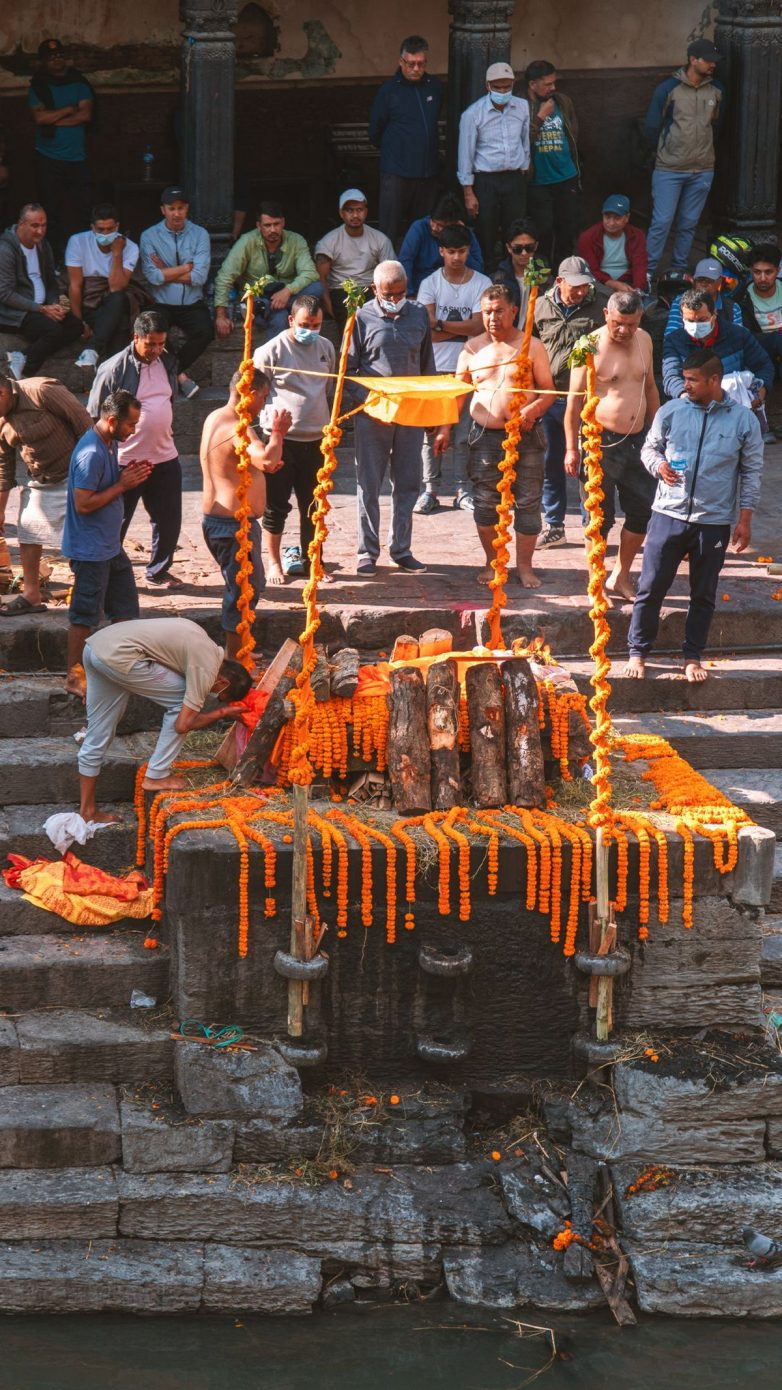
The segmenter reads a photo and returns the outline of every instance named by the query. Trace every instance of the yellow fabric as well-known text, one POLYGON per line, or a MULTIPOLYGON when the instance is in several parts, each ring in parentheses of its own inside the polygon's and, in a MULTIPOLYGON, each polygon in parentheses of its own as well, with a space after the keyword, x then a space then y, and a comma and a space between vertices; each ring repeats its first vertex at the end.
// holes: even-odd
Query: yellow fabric
POLYGON ((119 897, 100 892, 80 893, 66 887, 66 882, 72 881, 65 861, 51 862, 39 859, 18 874, 18 885, 23 889, 25 899, 40 908, 55 913, 77 927, 104 926, 124 918, 149 918, 153 904, 152 888, 139 888, 134 896, 127 896, 123 891, 119 897))
POLYGON ((435 377, 354 377, 350 379, 369 389, 369 394, 364 405, 364 412, 380 422, 429 428, 445 424, 455 424, 459 417, 459 399, 474 389, 471 384, 463 382, 452 376, 444 375, 435 377))

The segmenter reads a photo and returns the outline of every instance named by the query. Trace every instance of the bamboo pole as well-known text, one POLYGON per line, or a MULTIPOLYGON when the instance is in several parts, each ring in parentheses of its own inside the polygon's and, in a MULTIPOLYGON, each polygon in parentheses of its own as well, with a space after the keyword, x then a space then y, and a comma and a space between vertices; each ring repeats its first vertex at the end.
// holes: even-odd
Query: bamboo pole
MULTIPOLYGON (((294 819, 293 834, 294 844, 292 860, 292 899, 290 953, 297 959, 306 959, 307 872, 306 855, 308 832, 309 787, 304 785, 293 785, 292 792, 294 819)), ((293 1037, 301 1037, 303 1033, 304 995, 304 982, 289 979, 288 988, 288 1034, 293 1037)))

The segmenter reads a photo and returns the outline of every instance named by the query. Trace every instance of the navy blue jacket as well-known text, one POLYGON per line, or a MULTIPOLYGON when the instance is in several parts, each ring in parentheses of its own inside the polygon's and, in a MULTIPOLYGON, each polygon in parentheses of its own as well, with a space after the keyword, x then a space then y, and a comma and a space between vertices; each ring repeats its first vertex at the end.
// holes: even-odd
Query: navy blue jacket
MULTIPOLYGON (((409 296, 414 296, 423 280, 429 275, 442 268, 443 260, 439 253, 439 245, 431 229, 430 219, 428 215, 413 222, 407 230, 399 252, 399 259, 406 271, 408 283, 407 292, 409 296)), ((484 272, 484 263, 480 247, 474 232, 470 230, 470 250, 466 264, 472 269, 479 272, 484 272)))
POLYGON ((718 332, 715 341, 707 343, 691 338, 682 327, 664 337, 662 373, 665 393, 669 398, 679 398, 685 387, 682 372, 684 360, 699 347, 709 346, 722 362, 724 375, 737 371, 748 370, 761 379, 768 392, 774 383, 774 367, 768 354, 749 330, 724 319, 717 318, 718 332))
POLYGON ((427 74, 419 81, 409 83, 398 69, 395 75, 381 86, 374 99, 369 122, 369 139, 380 151, 380 174, 412 178, 431 178, 436 175, 438 158, 438 124, 443 98, 442 85, 438 79, 427 74))

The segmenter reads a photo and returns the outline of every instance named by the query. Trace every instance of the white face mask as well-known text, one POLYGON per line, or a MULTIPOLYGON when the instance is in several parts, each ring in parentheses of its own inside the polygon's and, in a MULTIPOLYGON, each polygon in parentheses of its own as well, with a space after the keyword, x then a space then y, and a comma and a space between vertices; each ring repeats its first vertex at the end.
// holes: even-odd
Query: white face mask
POLYGON ((705 321, 697 321, 683 320, 683 327, 690 337, 694 339, 704 339, 708 337, 712 331, 714 325, 710 319, 705 321))
POLYGON ((377 297, 377 301, 380 307, 385 314, 394 316, 400 313, 404 304, 404 300, 397 302, 388 300, 384 298, 378 293, 377 297))

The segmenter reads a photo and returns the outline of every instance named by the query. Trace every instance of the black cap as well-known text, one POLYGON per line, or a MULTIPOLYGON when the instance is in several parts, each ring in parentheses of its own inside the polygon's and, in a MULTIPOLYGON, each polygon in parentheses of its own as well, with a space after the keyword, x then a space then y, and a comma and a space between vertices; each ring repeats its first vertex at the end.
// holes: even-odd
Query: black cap
POLYGON ((688 46, 687 53, 687 57, 704 60, 710 62, 718 62, 722 56, 720 52, 715 46, 712 41, 702 38, 691 42, 688 46))
POLYGON ((190 199, 186 191, 180 186, 167 186, 163 191, 161 195, 161 205, 166 205, 181 201, 189 204, 190 199))
POLYGON ((38 56, 39 60, 62 55, 65 51, 61 42, 56 39, 48 39, 40 43, 38 50, 38 56))

